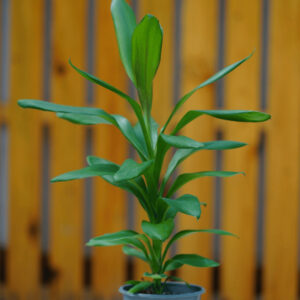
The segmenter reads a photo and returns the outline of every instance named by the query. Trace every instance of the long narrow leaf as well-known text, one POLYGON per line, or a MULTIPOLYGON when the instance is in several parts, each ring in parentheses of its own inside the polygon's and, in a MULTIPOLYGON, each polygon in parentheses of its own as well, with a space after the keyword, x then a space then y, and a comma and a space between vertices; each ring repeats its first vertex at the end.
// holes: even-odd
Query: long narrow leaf
POLYGON ((160 135, 164 142, 167 144, 176 148, 189 149, 191 149, 200 148, 204 146, 203 143, 198 142, 190 138, 183 136, 166 135, 161 133, 160 135))
POLYGON ((72 63, 69 59, 69 63, 72 67, 75 70, 81 75, 92 82, 97 84, 115 93, 125 99, 130 105, 134 111, 140 123, 143 118, 141 108, 139 104, 136 101, 126 94, 108 83, 80 69, 74 65, 72 63))
POLYGON ((142 163, 138 163, 135 161, 131 159, 127 159, 121 166, 119 170, 114 175, 114 179, 118 182, 133 179, 145 173, 150 166, 152 165, 153 161, 146 161, 142 163))
POLYGON ((137 257, 138 258, 146 262, 148 262, 148 260, 145 254, 141 251, 131 247, 127 246, 123 246, 122 249, 123 253, 129 256, 137 257))
POLYGON ((234 234, 224 230, 214 229, 201 229, 199 230, 183 230, 176 233, 168 242, 164 251, 163 258, 164 259, 169 249, 173 243, 182 238, 189 235, 196 233, 210 233, 214 234, 221 235, 229 236, 238 237, 238 236, 234 234))
POLYGON ((235 63, 231 65, 227 66, 202 83, 186 94, 181 98, 175 106, 171 114, 166 123, 162 129, 162 132, 164 132, 169 123, 175 114, 184 103, 198 90, 222 78, 226 75, 231 72, 244 62, 250 58, 253 54, 252 52, 250 55, 243 59, 238 61, 235 63))
POLYGON ((189 194, 185 194, 176 199, 162 198, 162 200, 166 203, 173 209, 179 212, 196 217, 198 219, 200 218, 201 212, 201 208, 200 203, 197 197, 189 194))
POLYGON ((149 116, 152 104, 152 83, 160 62, 162 42, 162 30, 158 21, 153 15, 146 15, 136 27, 132 36, 132 66, 135 78, 136 85, 143 110, 144 110, 149 116))
POLYGON ((111 11, 113 19, 116 34, 119 48, 120 56, 125 69, 131 81, 135 83, 135 79, 133 73, 131 59, 132 47, 131 42, 133 33, 136 26, 136 19, 134 13, 132 9, 125 0, 113 0, 111 4, 111 11))
POLYGON ((175 134, 186 125, 191 122, 195 119, 203 115, 211 116, 216 118, 230 121, 243 122, 263 122, 268 120, 272 117, 269 114, 257 111, 243 110, 192 110, 187 112, 178 123, 175 128, 172 132, 172 134, 175 134))
POLYGON ((175 256, 171 259, 166 262, 165 265, 165 269, 167 268, 169 264, 173 262, 177 262, 183 264, 198 267, 216 267, 220 264, 210 259, 200 256, 196 254, 181 254, 175 256))
POLYGON ((240 174, 244 174, 245 173, 241 172, 221 171, 200 171, 202 172, 189 173, 185 173, 178 176, 171 187, 170 188, 167 194, 167 197, 171 197, 177 190, 185 184, 190 181, 198 178, 210 176, 219 177, 229 177, 240 174))
POLYGON ((98 165, 89 166, 82 169, 77 170, 65 173, 56 177, 51 180, 51 182, 56 182, 69 181, 77 179, 82 179, 97 176, 98 176, 112 175, 119 169, 114 166, 106 164, 96 164, 98 165))

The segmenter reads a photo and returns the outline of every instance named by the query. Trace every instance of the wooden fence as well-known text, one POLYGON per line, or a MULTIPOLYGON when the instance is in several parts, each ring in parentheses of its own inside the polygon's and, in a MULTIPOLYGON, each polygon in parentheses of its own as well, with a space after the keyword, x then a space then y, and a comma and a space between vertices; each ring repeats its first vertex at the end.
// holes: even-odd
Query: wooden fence
MULTIPOLYGON (((184 110, 195 108, 260 109, 272 113, 272 120, 265 124, 229 124, 204 117, 188 127, 184 133, 200 141, 219 139, 239 140, 249 143, 248 147, 221 153, 203 152, 184 165, 184 171, 216 169, 245 171, 248 175, 224 180, 202 179, 191 184, 185 189, 209 203, 199 223, 182 216, 178 218, 177 228, 205 228, 218 226, 238 234, 240 239, 225 238, 219 241, 208 235, 187 238, 176 245, 177 250, 189 252, 195 251, 207 257, 216 257, 223 263, 219 270, 183 268, 178 276, 207 288, 206 300, 211 300, 217 292, 221 300, 254 300, 260 293, 264 300, 296 300, 298 296, 299 270, 299 191, 300 49, 300 0, 180 0, 140 0, 133 2, 139 15, 151 12, 160 19, 165 32, 162 62, 155 84, 154 115, 162 123, 179 95, 194 87, 221 67, 243 58, 256 48, 254 57, 219 84, 209 86, 198 92, 185 106, 184 110)), ((0 112, 1 156, 1 226, 8 236, 1 245, 0 271, 0 299, 40 299, 47 296, 53 299, 118 299, 118 288, 130 275, 140 278, 143 266, 135 261, 128 261, 118 248, 84 250, 84 243, 88 237, 84 230, 93 236, 126 228, 129 222, 135 228, 142 217, 140 211, 124 193, 97 179, 92 182, 78 181, 47 186, 49 178, 66 171, 83 167, 87 151, 120 163, 129 153, 128 146, 116 130, 108 127, 85 128, 69 124, 47 113, 21 110, 16 104, 18 98, 45 99, 71 105, 91 105, 103 108, 111 113, 124 113, 131 118, 131 114, 127 106, 111 93, 99 87, 92 88, 67 65, 69 56, 74 63, 126 91, 129 85, 120 62, 109 8, 110 0, 10 0, 1 0, 2 20, 8 15, 9 25, 1 23, 2 90, 8 89, 8 93, 1 92, 0 112)))

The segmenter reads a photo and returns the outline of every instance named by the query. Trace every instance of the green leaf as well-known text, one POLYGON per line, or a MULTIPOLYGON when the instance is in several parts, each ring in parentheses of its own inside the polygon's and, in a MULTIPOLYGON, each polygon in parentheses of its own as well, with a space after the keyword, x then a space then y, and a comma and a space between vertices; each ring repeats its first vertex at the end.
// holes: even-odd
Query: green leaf
POLYGON ((180 163, 193 154, 199 151, 200 150, 225 150, 238 148, 247 145, 246 143, 231 141, 224 141, 220 140, 222 141, 215 141, 205 142, 203 143, 203 147, 192 149, 180 149, 176 151, 171 160, 169 164, 165 175, 162 182, 161 189, 161 195, 163 191, 167 182, 172 174, 180 163))
POLYGON ((123 246, 122 249, 123 253, 129 256, 133 256, 138 258, 146 262, 148 262, 148 260, 144 253, 141 251, 131 247, 127 246, 123 246))
POLYGON ((101 116, 106 113, 102 109, 89 107, 81 107, 69 106, 57 104, 51 102, 39 100, 23 99, 22 100, 18 100, 18 105, 23 108, 29 108, 59 113, 73 113, 90 115, 101 116))
POLYGON ((144 111, 150 113, 152 102, 152 83, 160 62, 162 42, 162 37, 163 35, 161 27, 158 20, 153 16, 147 14, 136 27, 132 36, 132 66, 140 101, 144 111))
POLYGON ((153 162, 152 160, 143 162, 144 163, 138 163, 135 161, 131 159, 127 159, 121 166, 119 170, 115 173, 114 177, 115 181, 123 181, 133 179, 145 173, 150 166, 151 166, 153 162))
POLYGON ((209 233, 227 236, 231 236, 238 237, 238 236, 234 234, 224 230, 214 229, 202 229, 198 230, 183 230, 178 232, 169 240, 167 245, 166 246, 164 251, 163 258, 164 259, 171 245, 175 242, 181 238, 186 237, 184 236, 190 235, 196 233, 209 233))
POLYGON ((218 140, 220 141, 211 141, 202 143, 204 144, 203 150, 228 150, 243 147, 247 145, 246 143, 234 141, 222 140, 218 140))
POLYGON ((231 72, 244 62, 250 58, 253 54, 252 52, 250 55, 243 59, 238 61, 235 63, 231 65, 227 66, 202 83, 186 94, 178 101, 168 119, 166 123, 162 129, 162 132, 164 132, 169 123, 175 114, 182 105, 198 90, 222 78, 226 75, 231 72))
MULTIPOLYGON (((146 199, 145 194, 147 193, 147 189, 144 180, 141 178, 137 178, 133 180, 130 182, 116 182, 114 178, 114 174, 109 174, 111 175, 105 175, 101 176, 102 178, 111 184, 129 192, 130 192, 136 196, 143 208, 147 211, 148 211, 148 209, 146 203, 146 199)), ((87 161, 89 165, 102 164, 107 164, 116 169, 116 173, 119 170, 120 166, 110 161, 94 156, 87 156, 87 161)))
POLYGON ((113 86, 94 76, 78 68, 74 65, 72 63, 69 59, 69 63, 72 67, 74 69, 81 75, 92 82, 97 84, 111 91, 120 96, 127 101, 134 111, 139 121, 142 122, 143 118, 143 117, 140 105, 133 99, 129 96, 123 92, 113 86))
POLYGON ((171 134, 175 134, 186 125, 191 122, 195 119, 203 115, 211 116, 216 118, 230 121, 243 122, 263 122, 268 120, 272 117, 269 114, 257 111, 243 110, 191 110, 184 115, 180 120, 171 134))
POLYGON ((178 262, 178 263, 192 266, 199 267, 216 267, 220 264, 210 259, 200 256, 196 254, 181 254, 175 256, 171 259, 167 261, 166 261, 164 269, 166 269, 170 263, 174 262, 178 262))
POLYGON ((183 136, 177 136, 161 134, 161 137, 165 143, 176 148, 189 149, 191 149, 200 148, 204 146, 204 144, 193 140, 193 139, 183 136))
POLYGON ((173 261, 169 260, 167 265, 166 263, 164 267, 164 272, 171 271, 175 270, 183 266, 183 264, 179 262, 175 261, 173 261))
POLYGON ((93 115, 69 113, 57 113, 57 116, 60 118, 76 124, 87 125, 107 124, 111 125, 111 122, 108 121, 98 116, 93 115))
POLYGON ((143 291, 147 290, 148 288, 152 286, 152 282, 147 281, 143 281, 135 285, 130 289, 129 290, 128 292, 133 294, 143 291))
POLYGON ((133 128, 130 123, 125 117, 118 115, 111 115, 101 109, 86 107, 79 107, 67 106, 53 103, 45 101, 35 100, 19 100, 18 103, 21 107, 26 108, 31 108, 59 113, 64 113, 83 114, 97 116, 105 120, 109 123, 117 127, 128 141, 132 144, 139 154, 142 159, 146 159, 147 155, 147 151, 139 141, 136 136, 133 128))
POLYGON ((117 167, 107 164, 96 164, 98 165, 89 166, 82 169, 77 170, 65 173, 56 177, 52 179, 51 178, 51 182, 56 182, 69 181, 77 179, 81 179, 86 178, 97 176, 101 176, 114 174, 118 169, 117 167))
POLYGON ((162 198, 167 204, 178 212, 179 212, 196 217, 198 219, 199 219, 201 214, 201 210, 200 203, 197 197, 189 194, 185 194, 176 199, 162 198))
POLYGON ((142 228, 145 234, 146 234, 151 238, 155 240, 165 241, 171 234, 174 228, 174 222, 171 218, 167 220, 160 223, 154 224, 147 221, 142 221, 142 228))
POLYGON ((143 251, 144 254, 148 253, 147 252, 143 243, 139 240, 139 236, 140 236, 137 232, 130 230, 124 230, 117 232, 113 233, 109 233, 93 238, 85 245, 90 246, 98 246, 96 247, 110 246, 125 245, 127 244, 132 245, 143 251))
POLYGON ((221 177, 229 177, 240 174, 245 174, 242 172, 220 171, 200 171, 202 172, 190 173, 185 173, 178 176, 171 187, 170 188, 167 194, 167 197, 171 197, 178 189, 190 181, 198 178, 210 176, 221 177))
POLYGON ((169 277, 165 274, 159 274, 155 273, 153 274, 146 272, 143 275, 143 277, 146 277, 151 278, 155 280, 159 280, 164 279, 169 277))
POLYGON ((136 27, 136 19, 134 13, 132 9, 125 0, 113 0, 111 4, 111 11, 113 19, 116 34, 117 38, 120 55, 122 62, 127 73, 131 81, 135 83, 135 80, 132 68, 131 58, 132 52, 132 47, 131 42, 133 33, 136 27))
POLYGON ((135 285, 141 282, 139 281, 133 280, 129 280, 124 283, 126 284, 135 285))

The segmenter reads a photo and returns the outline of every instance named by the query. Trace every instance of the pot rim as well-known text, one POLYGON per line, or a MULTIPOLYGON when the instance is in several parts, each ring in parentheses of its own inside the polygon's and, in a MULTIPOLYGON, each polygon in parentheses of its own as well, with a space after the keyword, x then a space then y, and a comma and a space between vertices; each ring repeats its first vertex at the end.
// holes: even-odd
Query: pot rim
MULTIPOLYGON (((140 297, 152 299, 160 298, 171 299, 176 299, 184 297, 188 297, 192 296, 201 295, 205 293, 206 291, 203 287, 198 285, 192 284, 189 285, 200 290, 196 291, 195 291, 187 293, 177 294, 169 295, 149 294, 138 293, 136 294, 129 293, 125 288, 131 286, 131 284, 125 284, 119 288, 119 292, 124 295, 131 297, 140 297)), ((185 284, 183 283, 169 282, 168 285, 180 285, 185 286, 185 284)))

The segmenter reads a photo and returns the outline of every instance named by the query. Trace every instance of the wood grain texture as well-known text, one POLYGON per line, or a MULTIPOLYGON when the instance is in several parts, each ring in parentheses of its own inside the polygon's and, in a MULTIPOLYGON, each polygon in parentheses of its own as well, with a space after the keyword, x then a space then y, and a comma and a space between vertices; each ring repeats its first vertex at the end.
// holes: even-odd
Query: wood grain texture
MULTIPOLYGON (((172 0, 166 0, 162 1, 158 0, 144 0, 139 2, 139 20, 146 14, 151 14, 158 18, 163 29, 164 34, 163 37, 163 44, 161 62, 156 76, 154 80, 153 103, 152 113, 155 120, 161 125, 167 120, 173 106, 173 89, 174 67, 174 40, 175 34, 174 30, 175 2, 172 0)), ((136 260, 135 267, 135 276, 138 280, 145 271, 149 271, 149 267, 143 262, 139 260, 136 260)), ((140 225, 141 221, 147 219, 146 215, 141 207, 138 205, 136 222, 138 231, 141 231, 140 225)))
MULTIPOLYGON (((102 1, 96 3, 96 11, 95 70, 96 76, 115 86, 125 92, 128 87, 128 80, 119 57, 117 41, 114 34, 114 28, 110 11, 110 1, 102 1)), ((109 232, 115 232, 127 228, 127 197, 126 193, 119 189, 110 185, 101 179, 94 179, 93 226, 93 232, 94 236, 100 235, 109 232)), ((92 284, 95 294, 103 299, 115 299, 118 295, 118 288, 126 281, 127 265, 126 263, 127 259, 122 252, 121 247, 93 248, 92 261, 92 284)), ((94 144, 94 154, 98 156, 120 164, 128 157, 128 143, 118 130, 111 126, 100 126, 93 128, 94 144)), ((124 99, 101 87, 95 85, 95 101, 94 105, 101 108, 110 113, 119 114, 129 116, 129 107, 124 99)))
POLYGON ((272 115, 272 120, 268 129, 266 156, 267 160, 267 178, 265 216, 265 238, 264 257, 263 296, 265 300, 289 299, 294 300, 298 299, 297 292, 299 285, 299 262, 297 257, 299 244, 299 192, 299 134, 298 130, 299 126, 300 108, 299 104, 300 92, 299 82, 300 68, 299 50, 300 46, 299 32, 300 24, 300 2, 293 0, 284 2, 276 0, 272 2, 270 17, 269 93, 268 104, 268 110, 272 115))
MULTIPOLYGON (((205 1, 191 0, 183 2, 182 13, 182 39, 181 43, 182 51, 182 71, 181 94, 183 95, 198 85, 216 72, 215 68, 217 59, 217 24, 215 21, 217 18, 217 1, 205 1)), ((178 221, 178 230, 190 228, 212 228, 213 224, 214 194, 214 182, 213 178, 204 178, 190 183, 181 189, 181 194, 186 193, 193 194, 197 196, 199 200, 208 204, 207 208, 203 208, 202 215, 198 222, 192 217, 180 214, 178 221)), ((177 249, 179 253, 195 253, 207 257, 212 258, 212 236, 208 234, 201 234, 188 237, 183 239, 178 242, 177 249)), ((198 141, 210 141, 215 139, 215 124, 213 118, 201 118, 185 128, 181 133, 198 141)), ((180 173, 194 172, 204 170, 212 170, 215 168, 214 155, 214 151, 204 151, 193 156, 186 160, 178 171, 180 173)), ((212 270, 189 267, 183 267, 179 272, 179 277, 185 278, 188 282, 203 285, 207 291, 206 299, 211 299, 212 277, 212 270)), ((210 85, 192 96, 184 106, 183 112, 194 109, 213 109, 215 98, 215 85, 210 85)))
MULTIPOLYGON (((240 239, 226 237, 222 238, 221 259, 221 291, 222 299, 238 300, 242 299, 249 300, 255 298, 256 247, 258 188, 258 150, 260 138, 260 126, 256 123, 246 123, 224 122, 224 139, 233 140, 249 143, 245 148, 224 152, 223 170, 245 172, 247 176, 237 176, 223 180, 222 217, 222 228, 238 234, 240 239)), ((226 14, 226 30, 225 65, 230 64, 248 55, 256 48, 254 56, 225 79, 225 109, 246 109, 260 110, 260 68, 261 46, 261 1, 244 2, 242 6, 238 0, 227 1, 226 14)))
POLYGON ((7 125, 9 138, 9 213, 9 236, 7 258, 7 276, 9 293, 18 299, 32 299, 38 296, 40 282, 39 278, 40 248, 40 218, 41 172, 40 165, 41 155, 40 151, 41 129, 37 112, 23 110, 17 106, 17 100, 21 98, 41 98, 42 94, 43 22, 43 1, 29 1, 23 2, 11 1, 11 52, 9 65, 10 69, 10 83, 9 120, 7 125))
MULTIPOLYGON (((51 185, 50 210, 50 255, 51 267, 57 272, 52 284, 53 297, 71 297, 81 292, 83 281, 83 187, 83 181, 71 181, 73 182, 56 183, 51 185)), ((73 1, 57 1, 52 2, 53 8, 52 38, 53 42, 53 61, 51 77, 51 100, 56 103, 78 106, 84 105, 85 89, 84 79, 77 74, 68 64, 68 59, 71 57, 74 64, 83 67, 85 62, 86 36, 86 13, 87 5, 85 0, 73 1)), ((84 159, 84 131, 82 127, 71 124, 56 118, 50 129, 50 135, 51 151, 50 155, 51 177, 83 167, 84 159)))

